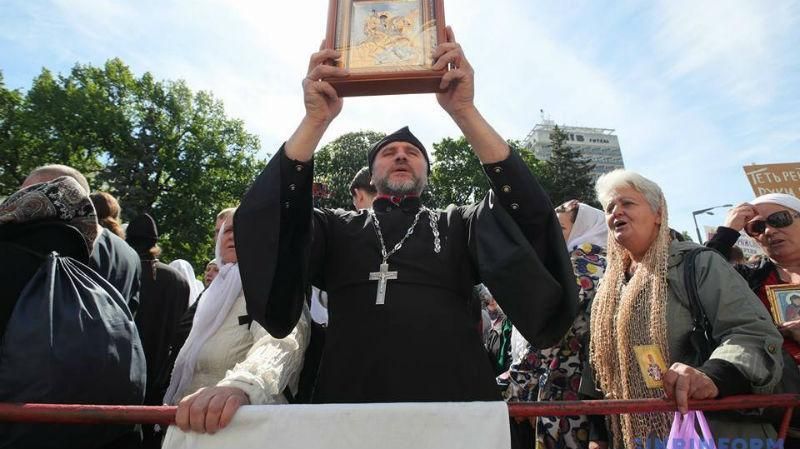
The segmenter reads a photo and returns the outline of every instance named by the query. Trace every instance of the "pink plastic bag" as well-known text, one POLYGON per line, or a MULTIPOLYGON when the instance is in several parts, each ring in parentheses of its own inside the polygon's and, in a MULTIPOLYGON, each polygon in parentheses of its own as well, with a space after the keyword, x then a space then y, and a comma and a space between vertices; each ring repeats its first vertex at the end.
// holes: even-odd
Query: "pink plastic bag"
POLYGON ((675 413, 670 433, 667 442, 666 449, 716 449, 716 445, 705 417, 701 411, 689 411, 686 415, 682 415, 678 412, 675 413), (702 437, 698 434, 696 428, 697 423, 701 429, 702 437))

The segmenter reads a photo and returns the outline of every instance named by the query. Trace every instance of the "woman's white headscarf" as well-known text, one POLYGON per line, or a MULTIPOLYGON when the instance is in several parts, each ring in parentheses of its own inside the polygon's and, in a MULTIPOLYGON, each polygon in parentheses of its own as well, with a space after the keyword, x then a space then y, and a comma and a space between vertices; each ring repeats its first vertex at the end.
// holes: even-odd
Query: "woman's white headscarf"
POLYGON ((204 285, 200 281, 196 279, 195 273, 192 266, 188 261, 182 259, 178 259, 169 263, 169 266, 175 269, 187 280, 190 289, 188 301, 189 307, 196 300, 198 296, 204 289, 204 285))
POLYGON ((782 193, 770 193, 758 197, 750 204, 757 205, 768 203, 777 204, 793 210, 796 212, 800 213, 800 199, 791 195, 782 193))
POLYGON ((570 233, 568 237, 567 247, 570 252, 577 247, 589 242, 602 248, 607 248, 608 234, 608 230, 605 218, 605 213, 600 210, 583 203, 578 203, 578 207, 577 216, 570 233))
MULTIPOLYGON (((183 398, 180 396, 192 381, 198 356, 205 342, 216 333, 226 318, 237 298, 241 295, 242 287, 239 271, 238 263, 223 263, 219 269, 219 274, 209 286, 197 308, 189 335, 178 355, 174 366, 170 383, 164 398, 164 404, 174 405, 183 398)), ((221 240, 228 223, 227 219, 221 227, 216 243, 215 253, 217 261, 223 261, 221 254, 221 240)))

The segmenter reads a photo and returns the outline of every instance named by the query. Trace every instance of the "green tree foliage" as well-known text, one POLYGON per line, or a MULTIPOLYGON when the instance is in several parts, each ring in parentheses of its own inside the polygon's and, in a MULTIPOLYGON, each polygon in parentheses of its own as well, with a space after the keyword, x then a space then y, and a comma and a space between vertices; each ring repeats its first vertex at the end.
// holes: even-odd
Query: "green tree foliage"
MULTIPOLYGON (((0 195, 13 192, 31 169, 49 163, 61 163, 73 166, 85 173, 94 189, 109 191, 120 200, 125 221, 144 211, 152 214, 158 225, 165 259, 187 258, 198 271, 213 254, 213 228, 215 214, 223 208, 236 204, 263 164, 254 158, 259 146, 258 138, 247 132, 242 122, 227 117, 222 103, 207 92, 193 93, 183 81, 157 81, 149 72, 138 78, 118 59, 111 59, 102 67, 78 64, 66 75, 55 76, 45 69, 34 81, 31 88, 15 105, 10 125, 6 123, 4 111, 0 124, 0 146, 2 165, 0 195)), ((0 109, 6 104, 7 90, 1 90, 0 109)))
POLYGON ((0 198, 16 189, 25 178, 24 167, 21 167, 22 160, 28 158, 24 152, 25 148, 19 143, 19 132, 20 122, 19 118, 23 97, 19 91, 6 89, 3 79, 2 72, 0 72, 0 184, 3 188, 0 192, 0 198))
POLYGON ((544 163, 544 172, 545 184, 552 202, 556 206, 574 198, 599 208, 594 191, 594 180, 591 173, 595 166, 577 151, 573 150, 567 143, 567 135, 556 125, 550 136, 552 151, 551 158, 544 163))
MULTIPOLYGON (((450 204, 468 204, 480 201, 489 189, 488 179, 484 173, 480 162, 464 136, 456 139, 450 138, 445 138, 433 145, 434 161, 430 181, 428 203, 440 208, 445 207, 450 204)), ((526 149, 517 141, 509 140, 509 146, 519 154, 534 174, 538 175, 542 174, 542 162, 537 159, 530 150, 526 149)))
POLYGON ((327 187, 331 197, 318 200, 318 205, 322 207, 352 209, 351 195, 348 189, 350 183, 357 172, 367 165, 367 154, 372 145, 385 137, 384 133, 372 131, 359 131, 345 134, 328 143, 315 153, 314 159, 315 181, 322 183, 327 187))

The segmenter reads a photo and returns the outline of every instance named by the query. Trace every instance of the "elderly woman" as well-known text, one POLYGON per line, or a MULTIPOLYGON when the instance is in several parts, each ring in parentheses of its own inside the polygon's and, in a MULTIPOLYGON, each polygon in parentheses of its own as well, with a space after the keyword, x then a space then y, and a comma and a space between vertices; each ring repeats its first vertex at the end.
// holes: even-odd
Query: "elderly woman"
POLYGON ((203 279, 203 283, 206 289, 210 284, 215 279, 219 272, 219 269, 216 258, 208 262, 205 268, 203 279))
MULTIPOLYGON (((745 278, 750 288, 759 298, 766 309, 772 313, 772 307, 766 292, 766 286, 781 284, 800 284, 800 199, 790 195, 781 193, 773 193, 760 196, 750 203, 743 203, 731 209, 723 226, 718 227, 714 237, 706 244, 729 258, 734 249, 742 228, 751 237, 756 240, 767 256, 759 258, 753 265, 742 264, 736 265, 735 269, 745 278)), ((783 336, 784 362, 793 366, 800 365, 800 316, 787 316, 788 321, 777 327, 783 336)), ((782 384, 784 392, 800 392, 800 371, 784 369, 782 384)), ((789 434, 795 444, 800 436, 800 418, 794 415, 789 434)))
MULTIPOLYGON (((747 281, 751 289, 761 300, 765 307, 771 311, 771 306, 766 293, 766 286, 778 284, 800 284, 800 199, 787 194, 773 193, 760 196, 750 203, 743 203, 730 210, 723 226, 718 227, 715 236, 706 244, 727 256, 740 236, 742 229, 759 243, 767 256, 759 261, 756 266, 740 265, 735 268, 747 281)), ((795 319, 783 324, 779 329, 784 336, 784 348, 800 365, 800 319, 795 319)))
MULTIPOLYGON (((585 346, 589 330, 589 308, 600 280, 606 268, 606 250, 608 235, 604 212, 576 200, 566 202, 555 209, 565 240, 579 288, 579 313, 566 335, 556 347, 542 349, 536 349, 526 342, 516 329, 512 335, 513 363, 505 376, 500 376, 498 383, 507 386, 504 396, 508 401, 548 401, 577 400, 583 366, 589 349, 585 346)), ((589 425, 587 416, 577 416, 565 417, 538 417, 531 420, 536 437, 536 446, 545 449, 561 448, 580 449, 588 447, 589 425)), ((517 429, 519 435, 524 435, 525 429, 517 429)))
MULTIPOLYGON (((783 364, 780 352, 781 337, 771 322, 769 315, 743 280, 720 255, 713 251, 704 251, 695 257, 696 286, 687 286, 694 289, 710 323, 715 346, 707 360, 701 359, 690 338, 693 326, 687 288, 683 283, 685 254, 698 246, 690 242, 677 242, 670 238, 667 208, 664 196, 658 185, 635 172, 616 170, 599 178, 596 185, 597 195, 605 210, 606 222, 610 232, 607 270, 592 304, 590 323, 590 363, 594 376, 586 370, 581 392, 592 393, 592 380, 597 382, 594 396, 612 399, 657 398, 665 395, 676 400, 678 409, 686 413, 688 399, 709 399, 735 394, 770 393, 780 379, 783 364)), ((664 441, 669 433, 672 415, 668 413, 613 415, 607 419, 615 447, 636 447, 638 438, 658 438, 664 441)), ((729 416, 708 413, 708 418, 715 438, 767 438, 776 436, 772 426, 752 418, 733 420, 729 416)))
POLYGON ((189 335, 178 355, 164 400, 168 404, 178 404, 176 423, 182 430, 213 433, 228 424, 239 406, 247 404, 285 403, 289 400, 284 393, 296 394, 304 353, 309 337, 308 317, 305 311, 294 330, 283 339, 275 339, 248 316, 239 271, 233 233, 233 213, 222 225, 216 248, 217 259, 220 263, 219 274, 210 285, 199 302, 189 335))

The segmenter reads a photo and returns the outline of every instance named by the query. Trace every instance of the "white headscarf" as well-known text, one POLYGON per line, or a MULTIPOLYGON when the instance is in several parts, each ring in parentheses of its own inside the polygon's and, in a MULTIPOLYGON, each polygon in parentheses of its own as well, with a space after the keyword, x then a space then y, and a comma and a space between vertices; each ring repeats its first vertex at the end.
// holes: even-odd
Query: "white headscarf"
MULTIPOLYGON (((209 286, 203 298, 199 303, 193 321, 191 331, 178 355, 174 366, 170 383, 164 398, 164 404, 174 405, 183 398, 178 396, 191 384, 200 351, 207 340, 216 333, 221 326, 242 291, 242 285, 239 270, 238 263, 226 263, 221 266, 218 275, 209 286)), ((228 224, 226 220, 221 227, 216 244, 216 260, 222 261, 221 252, 221 239, 228 224)))
POLYGON ((784 193, 770 193, 758 197, 750 204, 757 205, 768 203, 777 204, 793 210, 796 212, 800 213, 800 198, 784 193))
POLYGON ((578 209, 576 218, 568 238, 567 247, 570 252, 577 247, 586 243, 590 243, 598 246, 602 248, 607 248, 608 234, 608 228, 605 219, 605 213, 600 210, 583 203, 578 203, 578 209))
POLYGON ((180 258, 169 263, 169 266, 177 270, 188 282, 190 290, 188 300, 189 307, 196 300, 198 296, 204 289, 204 285, 198 279, 197 281, 192 265, 187 261, 180 258))

